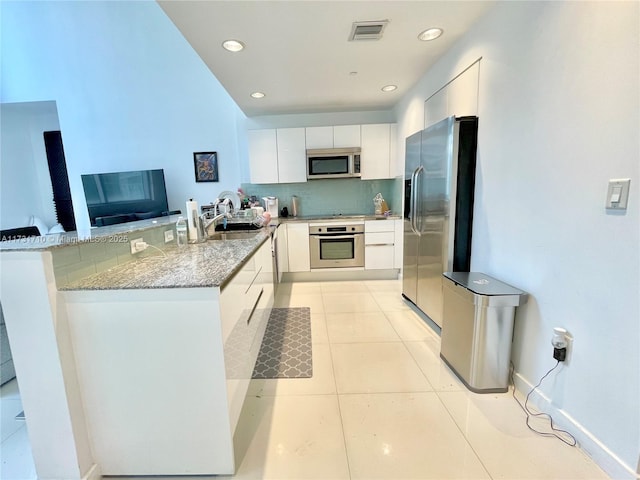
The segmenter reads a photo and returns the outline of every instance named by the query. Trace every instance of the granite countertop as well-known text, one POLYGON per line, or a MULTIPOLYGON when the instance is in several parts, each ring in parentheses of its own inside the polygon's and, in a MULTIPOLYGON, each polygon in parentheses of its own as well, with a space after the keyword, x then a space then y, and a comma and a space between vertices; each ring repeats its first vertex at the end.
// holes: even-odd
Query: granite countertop
POLYGON ((174 245, 165 249, 166 255, 160 254, 116 266, 108 270, 59 287, 60 291, 89 290, 111 290, 134 289, 219 287, 223 286, 230 277, 243 266, 246 261, 270 236, 269 228, 257 231, 251 239, 211 240, 203 243, 191 244, 180 248, 174 245))
MULTIPOLYGON (((42 251, 85 243, 94 243, 106 240, 118 241, 116 237, 165 225, 174 226, 180 215, 173 215, 169 217, 163 217, 102 227, 92 228, 87 231, 71 232, 19 239, 15 240, 0 242, 0 251, 42 251)), ((341 221, 350 220, 357 221, 374 220, 397 219, 402 218, 398 215, 346 214, 327 215, 320 215, 293 217, 279 217, 272 220, 271 225, 290 222, 333 221, 341 221)))

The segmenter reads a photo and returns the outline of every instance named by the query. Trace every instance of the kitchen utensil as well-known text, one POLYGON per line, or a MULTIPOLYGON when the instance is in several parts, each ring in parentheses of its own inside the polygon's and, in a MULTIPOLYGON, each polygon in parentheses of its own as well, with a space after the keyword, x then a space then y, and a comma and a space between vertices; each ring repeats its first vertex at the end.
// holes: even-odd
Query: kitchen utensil
POLYGON ((228 198, 231 203, 231 210, 223 213, 231 213, 235 209, 240 209, 241 207, 240 199, 239 195, 235 192, 229 191, 224 191, 219 193, 217 198, 222 201, 228 198))
POLYGON ((181 215, 177 220, 176 225, 177 243, 178 247, 183 247, 187 245, 187 223, 181 215))
POLYGON ((293 217, 297 217, 299 214, 299 197, 298 197, 294 195, 291 199, 291 213, 293 217))
POLYGON ((188 230, 188 243, 198 243, 204 240, 201 234, 199 227, 198 202, 190 199, 186 203, 187 222, 188 230))
POLYGON ((383 211, 382 208, 382 204, 384 200, 380 192, 374 198, 373 200, 374 204, 374 211, 375 215, 382 215, 383 211))
POLYGON ((262 199, 264 203, 265 212, 268 212, 271 216, 271 218, 277 218, 279 214, 278 203, 278 198, 274 196, 269 196, 267 197, 263 197, 262 199))

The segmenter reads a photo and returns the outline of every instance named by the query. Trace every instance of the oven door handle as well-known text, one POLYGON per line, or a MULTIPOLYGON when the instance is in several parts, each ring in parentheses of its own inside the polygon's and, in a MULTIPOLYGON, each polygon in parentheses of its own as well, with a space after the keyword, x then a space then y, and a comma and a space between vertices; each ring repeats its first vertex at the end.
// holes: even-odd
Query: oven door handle
POLYGON ((320 239, 320 238, 341 239, 354 239, 356 235, 363 235, 363 233, 354 233, 352 234, 344 235, 322 234, 310 234, 310 237, 314 237, 320 239))

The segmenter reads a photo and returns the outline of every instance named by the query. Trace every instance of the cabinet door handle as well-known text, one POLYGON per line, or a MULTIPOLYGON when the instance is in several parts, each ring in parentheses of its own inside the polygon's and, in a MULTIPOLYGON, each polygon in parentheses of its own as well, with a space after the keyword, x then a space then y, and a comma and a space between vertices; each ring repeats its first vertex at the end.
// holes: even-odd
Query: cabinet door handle
POLYGON ((248 292, 255 282, 255 281, 260 273, 261 273, 262 267, 260 267, 260 269, 256 273, 254 277, 245 291, 245 295, 248 292))
POLYGON ((264 288, 261 288, 260 292, 255 302, 247 319, 247 326, 251 322, 253 315, 262 296, 264 292, 264 288))

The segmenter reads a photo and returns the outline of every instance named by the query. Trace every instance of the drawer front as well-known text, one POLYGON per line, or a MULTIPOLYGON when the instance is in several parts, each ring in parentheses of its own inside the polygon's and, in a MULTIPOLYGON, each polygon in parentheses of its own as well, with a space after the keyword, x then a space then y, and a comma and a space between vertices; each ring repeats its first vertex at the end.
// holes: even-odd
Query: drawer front
POLYGON ((365 233, 374 232, 394 232, 394 221, 386 219, 384 220, 375 220, 365 221, 365 233))
POLYGON ((365 246, 365 270, 388 269, 392 269, 394 265, 394 249, 393 245, 384 245, 380 246, 365 246))
POLYGON ((365 245, 393 245, 395 236, 394 232, 375 232, 371 233, 365 233, 365 245))

